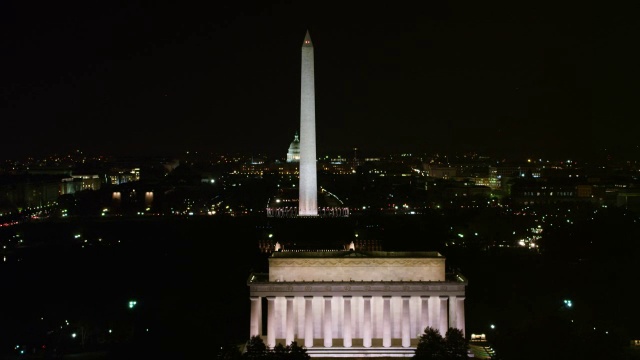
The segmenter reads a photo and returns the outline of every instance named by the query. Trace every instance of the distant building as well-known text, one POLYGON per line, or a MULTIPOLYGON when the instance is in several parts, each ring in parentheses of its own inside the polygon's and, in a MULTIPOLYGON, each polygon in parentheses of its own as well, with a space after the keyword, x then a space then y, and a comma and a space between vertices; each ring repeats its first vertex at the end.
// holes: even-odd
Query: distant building
POLYGON ((103 182, 100 175, 96 174, 73 174, 72 177, 75 180, 79 180, 81 184, 81 190, 99 190, 103 182))
POLYGON ((27 210, 54 205, 59 197, 60 193, 61 176, 57 175, 36 175, 27 174, 11 176, 0 179, 0 203, 1 205, 0 212, 7 212, 17 210, 27 210))
POLYGON ((293 140, 290 145, 287 153, 287 157, 286 162, 289 163, 296 162, 296 163, 300 161, 300 142, 298 133, 296 132, 293 140))
POLYGON ((528 176, 535 178, 541 177, 541 173, 542 171, 541 166, 534 164, 501 164, 498 166, 496 166, 495 171, 496 176, 500 179, 507 178, 522 178, 528 176))
POLYGON ((453 167, 431 166, 433 165, 424 164, 422 169, 425 176, 436 178, 445 179, 452 179, 458 176, 458 172, 457 168, 453 167))
POLYGON ((140 170, 139 166, 134 168, 113 168, 108 175, 109 183, 113 185, 117 185, 140 180, 140 170))

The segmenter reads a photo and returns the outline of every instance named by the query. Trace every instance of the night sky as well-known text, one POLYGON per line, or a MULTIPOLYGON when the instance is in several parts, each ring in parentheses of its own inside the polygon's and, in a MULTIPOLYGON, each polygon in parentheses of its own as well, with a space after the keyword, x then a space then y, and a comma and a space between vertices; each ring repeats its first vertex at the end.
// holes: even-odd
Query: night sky
POLYGON ((161 155, 195 151, 207 153, 240 152, 284 157, 295 132, 299 129, 300 46, 308 28, 315 48, 317 154, 347 154, 356 146, 362 156, 400 152, 453 152, 470 151, 501 156, 581 157, 615 147, 637 155, 639 126, 636 22, 627 8, 600 8, 587 2, 479 1, 369 2, 308 1, 304 2, 242 1, 173 2, 141 1, 1 1, 0 6, 0 119, 2 126, 0 150, 5 159, 81 150, 90 154, 121 155, 161 155))

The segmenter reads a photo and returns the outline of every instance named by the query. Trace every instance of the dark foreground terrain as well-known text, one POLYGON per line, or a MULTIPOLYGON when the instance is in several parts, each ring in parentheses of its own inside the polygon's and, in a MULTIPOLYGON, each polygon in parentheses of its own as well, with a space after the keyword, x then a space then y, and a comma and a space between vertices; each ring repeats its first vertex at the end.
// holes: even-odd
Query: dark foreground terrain
POLYGON ((634 216, 612 213, 595 222, 547 233, 542 251, 466 245, 462 247, 444 244, 451 219, 442 216, 355 218, 329 221, 313 231, 317 223, 269 222, 262 218, 215 218, 75 219, 67 221, 29 223, 2 230, 3 241, 23 239, 19 246, 5 249, 6 261, 1 262, 2 288, 0 303, 0 354, 6 358, 23 357, 51 358, 86 352, 113 359, 143 359, 169 355, 185 359, 212 358, 224 344, 239 344, 247 340, 249 317, 247 278, 252 269, 259 269, 267 262, 255 244, 268 231, 276 236, 296 238, 305 235, 326 238, 332 225, 337 232, 332 241, 343 237, 348 242, 356 229, 362 235, 380 239, 387 250, 439 250, 446 256, 448 267, 459 269, 469 280, 466 302, 467 333, 485 333, 503 359, 638 359, 628 346, 629 340, 639 337, 640 315, 632 310, 636 304, 633 288, 637 282, 638 240, 638 222, 634 216), (571 299, 572 307, 566 306, 565 299, 571 299))

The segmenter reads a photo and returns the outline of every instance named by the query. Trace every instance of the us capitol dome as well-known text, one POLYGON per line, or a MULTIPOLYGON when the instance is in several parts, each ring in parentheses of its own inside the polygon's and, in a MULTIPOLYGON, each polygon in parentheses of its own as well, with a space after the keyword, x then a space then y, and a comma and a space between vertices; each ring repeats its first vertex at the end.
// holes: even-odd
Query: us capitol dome
POLYGON ((298 162, 300 161, 300 143, 299 136, 298 132, 296 132, 294 138, 289 147, 287 154, 287 160, 286 158, 287 163, 298 162))

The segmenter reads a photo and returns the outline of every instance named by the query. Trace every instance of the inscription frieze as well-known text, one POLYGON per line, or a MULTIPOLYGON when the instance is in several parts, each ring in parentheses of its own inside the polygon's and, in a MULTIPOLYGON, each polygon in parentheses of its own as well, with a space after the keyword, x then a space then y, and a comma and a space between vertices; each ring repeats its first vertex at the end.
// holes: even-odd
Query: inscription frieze
POLYGON ((464 292, 464 285, 454 284, 426 284, 374 283, 346 283, 329 284, 320 282, 315 284, 297 284, 293 283, 269 284, 255 284, 251 285, 251 292, 275 293, 316 293, 320 294, 337 293, 360 293, 364 294, 371 293, 393 293, 398 292, 409 293, 413 293, 417 295, 425 294, 429 292, 438 292, 451 293, 460 291, 464 292))
POLYGON ((358 259, 355 261, 352 259, 287 259, 283 261, 279 259, 273 259, 271 265, 272 266, 277 266, 281 265, 288 266, 312 266, 333 267, 337 266, 348 267, 379 266, 440 266, 444 261, 444 259, 358 259))

